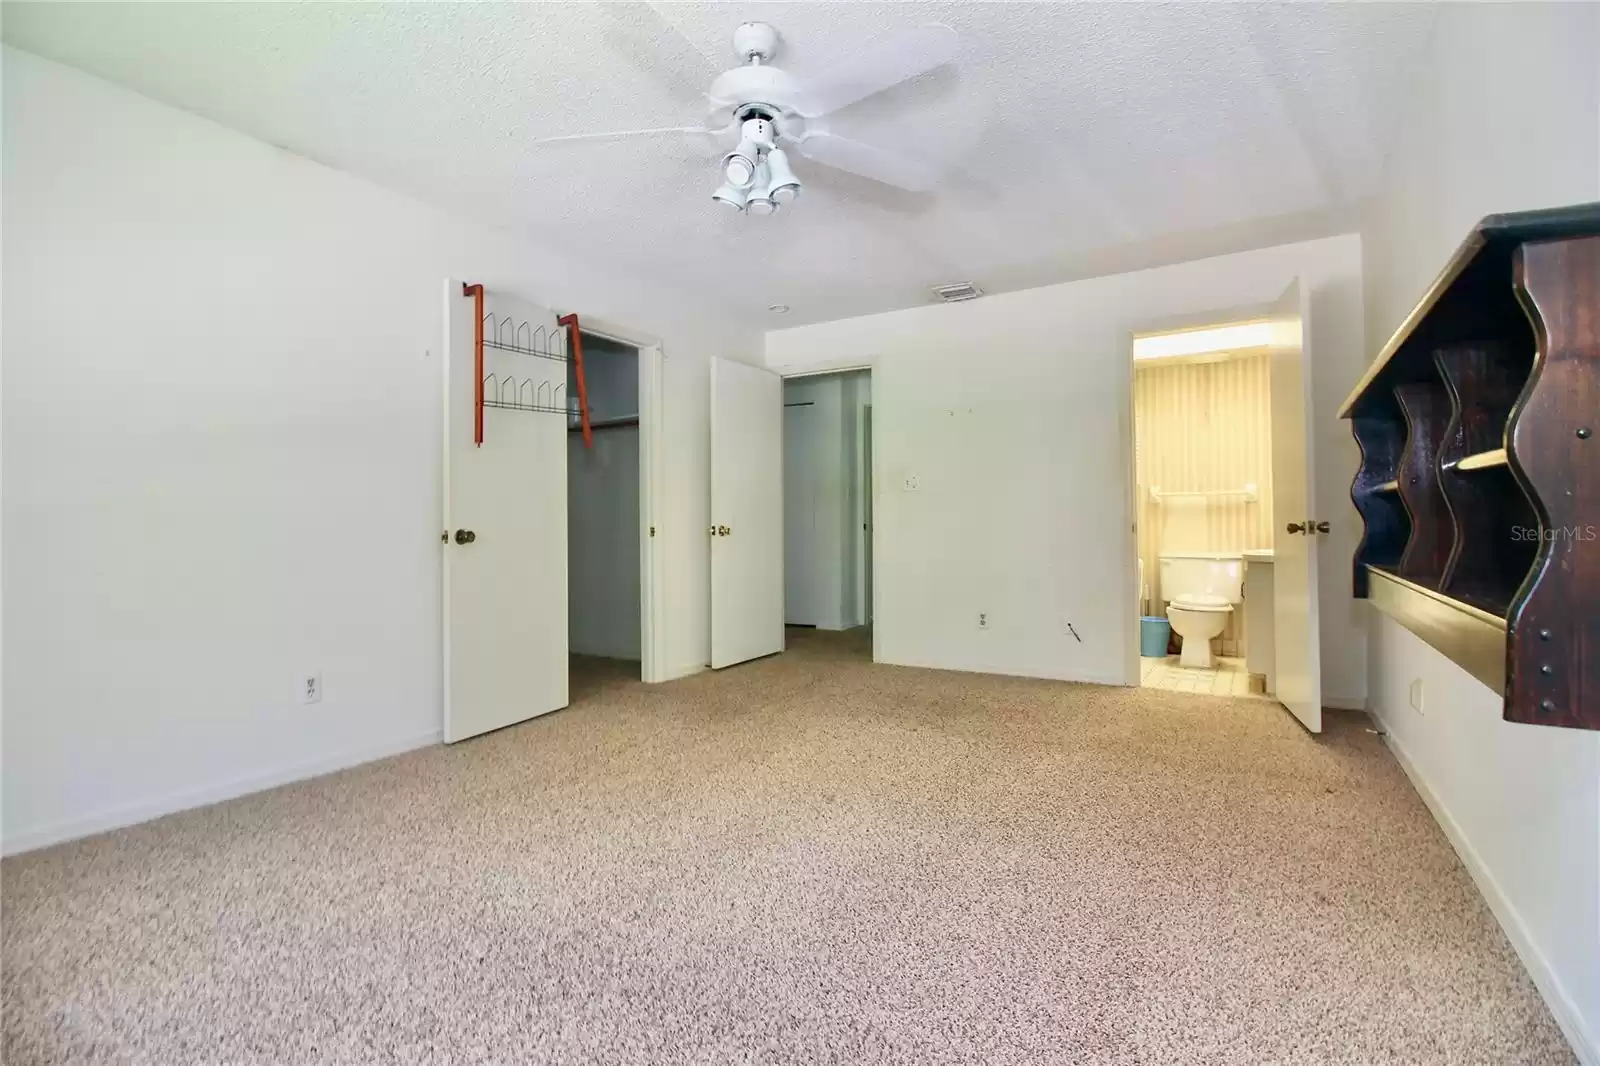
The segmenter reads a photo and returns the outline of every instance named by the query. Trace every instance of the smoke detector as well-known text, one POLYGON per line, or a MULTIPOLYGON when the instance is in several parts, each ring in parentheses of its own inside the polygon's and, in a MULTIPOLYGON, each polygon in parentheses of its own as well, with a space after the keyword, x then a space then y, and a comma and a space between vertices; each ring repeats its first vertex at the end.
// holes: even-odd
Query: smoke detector
POLYGON ((983 293, 977 286, 971 283, 956 283, 947 285, 935 286, 932 291, 944 302, 959 302, 980 297, 983 293))

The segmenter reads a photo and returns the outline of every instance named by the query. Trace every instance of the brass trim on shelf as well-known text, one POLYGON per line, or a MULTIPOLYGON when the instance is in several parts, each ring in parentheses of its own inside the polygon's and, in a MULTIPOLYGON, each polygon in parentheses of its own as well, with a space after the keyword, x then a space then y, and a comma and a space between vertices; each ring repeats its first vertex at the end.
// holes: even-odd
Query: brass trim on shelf
POLYGON ((1418 585, 1384 569, 1368 565, 1369 583, 1368 598, 1373 606, 1389 616, 1496 692, 1505 692, 1507 624, 1505 619, 1418 585))
POLYGON ((1460 472, 1504 466, 1508 463, 1506 448, 1492 450, 1465 456, 1454 464, 1454 469, 1460 472))

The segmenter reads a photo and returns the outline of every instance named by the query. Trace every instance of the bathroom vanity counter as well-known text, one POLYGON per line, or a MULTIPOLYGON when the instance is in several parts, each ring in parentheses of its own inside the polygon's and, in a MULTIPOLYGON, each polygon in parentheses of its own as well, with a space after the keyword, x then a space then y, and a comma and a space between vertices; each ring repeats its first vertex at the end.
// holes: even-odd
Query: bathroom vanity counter
POLYGON ((1244 550, 1244 599, 1246 667, 1249 674, 1265 676, 1265 691, 1270 694, 1275 692, 1275 677, 1273 551, 1269 549, 1244 550))

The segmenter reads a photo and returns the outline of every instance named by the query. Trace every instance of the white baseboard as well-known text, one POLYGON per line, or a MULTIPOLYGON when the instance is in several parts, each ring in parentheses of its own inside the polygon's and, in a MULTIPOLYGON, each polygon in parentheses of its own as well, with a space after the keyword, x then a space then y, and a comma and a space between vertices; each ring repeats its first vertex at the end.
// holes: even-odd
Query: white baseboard
POLYGON ((1454 818, 1444 806, 1404 747, 1373 707, 1372 717, 1382 730, 1388 747, 1445 834, 1475 883, 1583 1066, 1600 1066, 1600 1042, 1588 1028, 1576 1003, 1533 940, 1519 914, 1454 818))
POLYGON ((1366 697, 1324 695, 1322 699, 1322 705, 1326 708, 1345 710, 1362 711, 1368 710, 1366 697))
POLYGON ((663 683, 694 675, 711 669, 707 663, 696 663, 682 664, 669 668, 665 675, 655 683, 663 683))
POLYGON ((421 735, 386 742, 228 782, 185 791, 158 799, 119 807, 15 834, 0 842, 0 853, 9 856, 144 822, 167 815, 231 799, 440 743, 443 731, 437 729, 421 735))
POLYGON ((965 662, 932 662, 903 659, 874 657, 874 662, 883 664, 954 672, 983 674, 1030 679, 1101 685, 1113 687, 1133 687, 1121 672, 1101 674, 1069 674, 1054 666, 1025 667, 965 662))

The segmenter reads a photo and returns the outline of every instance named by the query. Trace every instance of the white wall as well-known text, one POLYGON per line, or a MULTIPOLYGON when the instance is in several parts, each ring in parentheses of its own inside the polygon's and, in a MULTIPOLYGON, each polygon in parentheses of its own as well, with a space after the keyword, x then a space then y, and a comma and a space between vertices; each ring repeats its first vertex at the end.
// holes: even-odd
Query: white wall
POLYGON ((1346 236, 1245 252, 1182 265, 768 333, 767 364, 780 372, 871 364, 875 439, 876 647, 881 661, 1123 684, 1136 632, 1129 479, 1131 447, 1131 332, 1171 320, 1268 304, 1298 275, 1312 291, 1316 505, 1333 530, 1322 542, 1321 602, 1324 691, 1329 703, 1361 705, 1365 695, 1365 635, 1350 590, 1348 562, 1359 538, 1359 523, 1347 495, 1358 452, 1335 411, 1364 366, 1359 238, 1346 236), (1084 640, 1080 645, 1065 629, 1069 620, 1084 640), (978 613, 988 614, 990 628, 978 630, 978 613))
MULTIPOLYGON (((1504 723, 1500 698, 1394 622, 1372 612, 1370 707, 1386 726, 1391 745, 1443 824, 1584 1062, 1600 1063, 1600 735, 1504 723), (1424 681, 1424 715, 1412 710, 1407 691, 1413 678, 1424 681)), ((1473 223, 1485 214, 1600 200, 1600 5, 1448 5, 1441 13, 1434 43, 1402 113, 1400 137, 1362 231, 1368 315, 1368 350, 1375 353, 1414 304, 1473 223)))
POLYGON ((1600 5, 1523 3, 1443 6, 1427 66, 1419 74, 1386 169, 1381 194, 1375 198, 1362 226, 1370 347, 1374 355, 1418 300, 1473 224, 1486 214, 1584 202, 1600 199, 1600 122, 1596 101, 1600 94, 1600 5), (1486 67, 1484 56, 1493 54, 1495 63, 1486 67))
POLYGON ((1570 1037, 1586 1028, 1592 1062, 1595 1011, 1600 1005, 1600 850, 1600 809, 1595 785, 1600 779, 1600 736, 1502 721, 1502 698, 1394 621, 1373 610, 1370 656, 1372 713, 1388 733, 1387 740, 1453 842, 1570 1037), (1411 708, 1410 684, 1419 678, 1423 685, 1422 714, 1411 708))
POLYGON ((559 309, 574 308, 661 338, 666 352, 664 489, 658 521, 666 563, 666 663, 680 673, 701 667, 708 654, 708 356, 757 359, 760 340, 683 293, 630 278, 615 266, 560 257, 512 234, 487 231, 385 190, 11 48, 3 52, 4 331, 3 335, 4 849, 15 851, 431 741, 440 729, 440 284, 447 275, 467 277, 559 309), (321 671, 324 702, 297 707, 296 677, 321 671))

